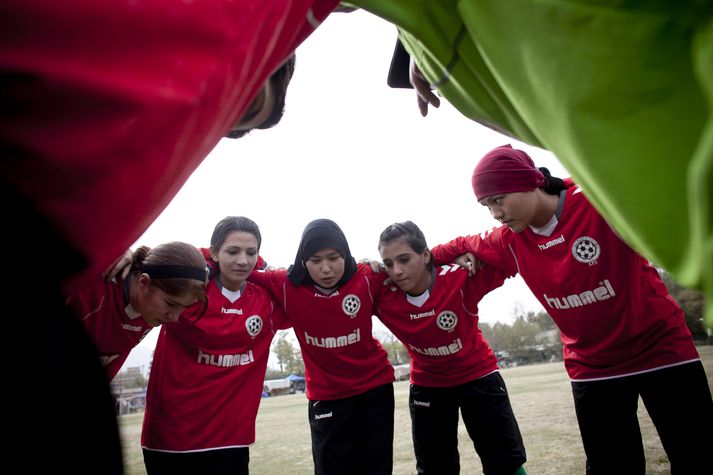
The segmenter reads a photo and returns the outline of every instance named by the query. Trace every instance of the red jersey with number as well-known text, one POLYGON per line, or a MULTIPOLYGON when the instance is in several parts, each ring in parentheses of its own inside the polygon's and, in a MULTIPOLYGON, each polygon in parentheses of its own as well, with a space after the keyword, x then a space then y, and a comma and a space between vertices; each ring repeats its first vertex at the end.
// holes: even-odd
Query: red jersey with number
POLYGON ((485 266, 472 277, 468 277, 468 272, 457 265, 443 265, 435 268, 434 279, 427 300, 418 306, 410 302, 407 294, 396 286, 385 287, 377 294, 376 312, 378 317, 405 346, 411 358, 411 383, 431 387, 449 387, 459 385, 484 376, 497 370, 497 360, 478 327, 478 302, 490 291, 502 285, 507 274, 490 266, 485 266))
POLYGON ((348 281, 329 295, 314 286, 295 286, 288 280, 286 270, 253 272, 249 279, 270 290, 285 310, 299 342, 305 366, 306 394, 309 400, 329 400, 346 398, 394 381, 394 371, 388 360, 387 353, 372 335, 372 322, 374 295, 383 280, 379 273, 375 273, 368 265, 359 264, 357 273, 348 281))
POLYGON ((99 277, 67 298, 67 303, 81 320, 87 332, 93 340, 110 380, 118 373, 133 347, 137 345, 152 328, 146 324, 143 318, 130 306, 125 298, 126 280, 108 282, 99 277))
POLYGON ((155 351, 149 380, 141 443, 145 449, 172 452, 185 452, 248 446, 255 442, 255 422, 262 391, 271 342, 276 330, 286 326, 283 312, 266 291, 249 282, 234 302, 225 296, 214 280, 208 287, 208 309, 201 318, 182 318, 178 323, 163 324, 155 351))
MULTIPOLYGON (((215 0, 197 1, 151 0, 132 1, 122 0, 3 0, 0 4, 0 68, 4 76, 0 106, 0 142, 3 146, 2 182, 16 190, 56 227, 60 235, 88 259, 84 280, 100 272, 135 241, 157 217, 204 158, 247 109, 265 81, 337 5, 339 0, 215 0)), ((69 288, 79 288, 76 280, 69 288)))
POLYGON ((458 238, 444 245, 435 247, 432 252, 437 262, 451 262, 457 255, 472 251, 483 262, 510 272, 518 272, 561 330, 565 365, 571 379, 577 381, 594 380, 629 375, 681 364, 699 359, 681 309, 669 294, 656 269, 620 239, 582 193, 581 189, 568 180, 564 204, 556 226, 549 236, 538 235, 529 228, 517 234, 503 226, 479 235, 458 238))

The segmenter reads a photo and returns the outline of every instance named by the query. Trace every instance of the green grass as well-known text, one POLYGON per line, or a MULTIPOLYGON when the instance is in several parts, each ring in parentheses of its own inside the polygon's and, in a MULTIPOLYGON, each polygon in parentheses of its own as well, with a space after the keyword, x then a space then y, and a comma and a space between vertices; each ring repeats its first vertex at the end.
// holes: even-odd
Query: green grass
MULTIPOLYGON (((565 475, 584 473, 584 456, 575 416, 569 381, 561 362, 501 370, 508 387, 511 400, 525 443, 528 456, 527 472, 534 475, 549 474, 565 475)), ((301 394, 262 399, 257 421, 257 440, 250 450, 250 472, 254 475, 295 474, 313 474, 306 398, 301 394)), ((410 421, 408 409, 408 382, 395 383, 396 410, 395 415, 394 474, 416 473, 410 431, 410 421)), ((140 446, 141 413, 120 417, 127 475, 145 474, 140 446)), ((641 403, 639 413, 646 454, 648 474, 669 473, 668 462, 652 423, 641 403)), ((482 468, 465 429, 461 422, 459 433, 462 473, 482 473, 482 468)), ((713 384, 713 346, 700 346, 699 350, 708 376, 709 384, 713 384)))

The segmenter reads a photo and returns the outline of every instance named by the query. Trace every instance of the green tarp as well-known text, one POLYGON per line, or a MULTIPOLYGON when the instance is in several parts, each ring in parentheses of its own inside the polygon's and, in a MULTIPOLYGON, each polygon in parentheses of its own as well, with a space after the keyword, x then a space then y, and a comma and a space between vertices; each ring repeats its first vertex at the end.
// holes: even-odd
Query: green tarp
POLYGON ((708 298, 707 323, 713 326, 713 170, 713 1, 634 0, 630 1, 534 0, 353 0, 349 1, 397 25, 403 43, 431 83, 438 84, 438 92, 468 117, 520 140, 552 151, 585 189, 589 198, 626 241, 657 265, 667 269, 682 285, 703 288, 708 298))

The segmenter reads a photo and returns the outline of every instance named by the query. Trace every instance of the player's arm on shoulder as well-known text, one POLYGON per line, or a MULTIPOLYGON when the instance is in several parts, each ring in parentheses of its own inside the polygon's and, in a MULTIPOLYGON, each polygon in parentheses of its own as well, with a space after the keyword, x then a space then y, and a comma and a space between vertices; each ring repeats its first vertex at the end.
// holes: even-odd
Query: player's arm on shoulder
POLYGON ((455 262, 459 257, 468 253, 475 254, 476 250, 479 246, 482 239, 478 236, 461 236, 463 237, 458 237, 444 244, 442 244, 432 247, 430 251, 433 256, 435 264, 439 265, 444 264, 449 264, 455 262))
MULTIPOLYGON (((370 258, 363 258, 358 261, 358 268, 361 271, 365 270, 367 265, 371 269, 371 273, 378 273, 382 271, 384 267, 381 261, 369 259, 370 258)), ((368 270, 366 273, 369 274, 368 270)))
POLYGON ((507 279, 514 276, 514 272, 503 270, 487 264, 483 264, 476 274, 470 278, 476 290, 476 294, 478 302, 488 293, 502 286, 507 279))
POLYGON ((265 289, 276 297, 280 295, 282 287, 287 280, 287 273, 286 269, 279 269, 267 268, 259 271, 256 267, 250 274, 248 277, 248 281, 265 289))
POLYGON ((460 237, 441 245, 436 246, 430 250, 436 264, 441 264, 455 262, 466 267, 471 271, 478 268, 478 261, 511 272, 514 265, 513 258, 503 237, 503 227, 473 235, 460 237))
POLYGON ((292 328, 292 323, 288 316, 279 303, 274 299, 271 299, 272 307, 271 319, 273 327, 273 332, 276 332, 278 330, 284 330, 292 328))
POLYGON ((119 280, 124 279, 127 277, 131 269, 133 253, 132 249, 127 249, 124 253, 117 258, 106 270, 102 275, 106 281, 110 281, 115 278, 119 280))
POLYGON ((391 279, 386 271, 385 267, 381 261, 366 259, 361 259, 358 264, 358 268, 360 275, 364 275, 368 279, 373 291, 378 293, 380 287, 391 284, 391 279))

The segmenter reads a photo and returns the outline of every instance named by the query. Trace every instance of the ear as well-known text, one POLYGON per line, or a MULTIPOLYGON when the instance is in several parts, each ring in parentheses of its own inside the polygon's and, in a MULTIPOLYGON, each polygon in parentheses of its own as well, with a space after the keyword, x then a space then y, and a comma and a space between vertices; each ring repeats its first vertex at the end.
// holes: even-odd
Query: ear
POLYGON ((428 262, 431 260, 431 254, 429 249, 424 249, 424 252, 423 250, 422 255, 425 261, 428 262))
POLYGON ((139 276, 138 280, 138 284, 140 289, 145 290, 149 285, 151 281, 151 279, 149 275, 145 273, 141 273, 139 276))
POLYGON ((218 261, 218 253, 216 249, 215 251, 215 248, 211 246, 210 249, 210 254, 213 261, 217 263, 218 261))

